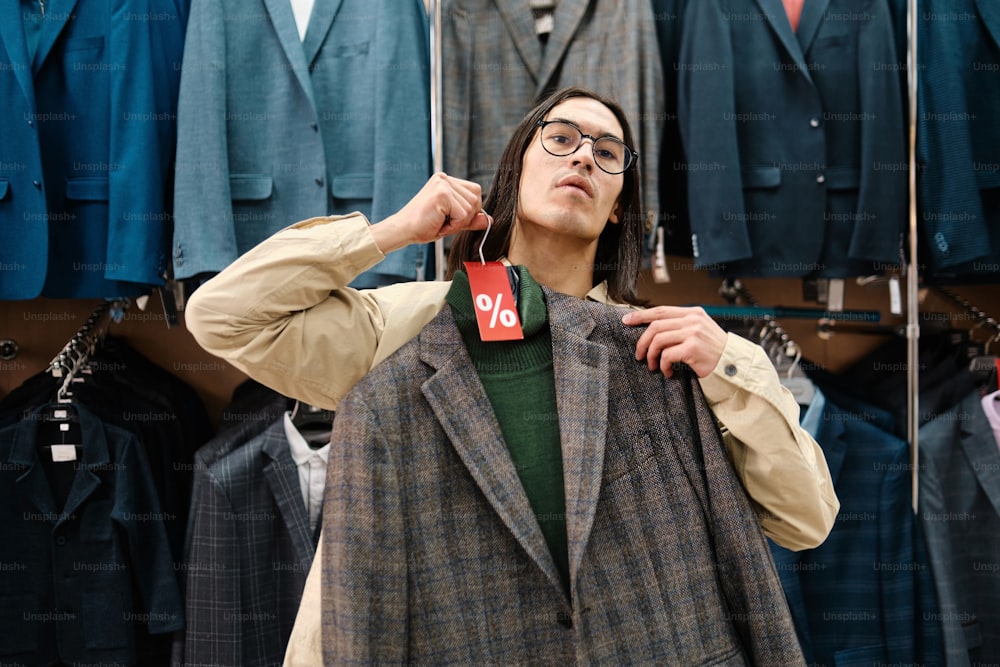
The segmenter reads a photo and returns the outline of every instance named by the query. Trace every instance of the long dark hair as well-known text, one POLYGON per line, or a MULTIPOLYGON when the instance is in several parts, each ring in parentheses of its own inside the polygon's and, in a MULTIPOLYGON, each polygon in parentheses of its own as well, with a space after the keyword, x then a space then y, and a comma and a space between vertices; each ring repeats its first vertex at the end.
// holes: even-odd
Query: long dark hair
MULTIPOLYGON (((635 147, 634 137, 624 112, 616 102, 584 88, 570 87, 554 92, 534 107, 516 128, 502 155, 490 190, 484 201, 484 209, 492 215, 494 222, 483 248, 484 258, 495 261, 508 253, 516 215, 524 154, 535 136, 538 121, 543 119, 553 107, 571 98, 584 97, 596 100, 612 111, 622 127, 624 143, 635 147)), ((618 302, 640 305, 646 304, 636 293, 636 286, 642 263, 642 240, 644 227, 639 194, 639 168, 637 164, 624 172, 623 188, 618 200, 619 224, 606 224, 598 240, 593 277, 594 285, 606 280, 610 297, 618 302)), ((447 272, 448 278, 463 267, 463 262, 478 260, 480 244, 484 231, 467 231, 456 234, 449 252, 447 272)))

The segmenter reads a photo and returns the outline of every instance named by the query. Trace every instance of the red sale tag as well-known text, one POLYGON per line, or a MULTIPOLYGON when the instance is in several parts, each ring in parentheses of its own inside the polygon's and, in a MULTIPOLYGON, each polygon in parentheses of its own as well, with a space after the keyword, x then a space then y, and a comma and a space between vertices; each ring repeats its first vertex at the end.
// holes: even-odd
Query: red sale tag
POLYGON ((500 262, 488 262, 484 263, 472 261, 464 263, 470 284, 481 340, 492 341, 520 340, 524 338, 507 273, 506 267, 500 262))

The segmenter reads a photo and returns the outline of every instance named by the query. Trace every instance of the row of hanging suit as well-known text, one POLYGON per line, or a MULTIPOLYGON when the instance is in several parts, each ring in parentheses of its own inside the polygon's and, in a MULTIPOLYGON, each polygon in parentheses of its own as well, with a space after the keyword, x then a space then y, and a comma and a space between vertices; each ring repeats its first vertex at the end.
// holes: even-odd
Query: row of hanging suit
MULTIPOLYGON (((891 339, 836 375, 806 360, 787 373, 801 405, 801 423, 822 447, 841 507, 829 537, 816 549, 794 552, 769 543, 807 664, 918 664, 960 666, 996 663, 1000 656, 1000 621, 995 600, 1000 599, 1000 437, 1000 397, 996 372, 971 372, 969 356, 983 355, 982 345, 970 341, 966 330, 929 331, 920 337, 920 363, 917 506, 914 511, 912 450, 907 441, 907 348, 904 339, 891 339)), ((788 360, 775 353, 775 364, 784 375, 788 360)))
MULTIPOLYGON (((0 129, 0 216, 10 240, 0 251, 0 298, 122 296, 159 286, 169 277, 196 285, 267 235, 302 218, 360 210, 376 221, 401 208, 432 173, 428 20, 422 0, 366 2, 359 0, 255 0, 179 0, 165 5, 143 0, 25 0, 0 7, 0 90, 7 101, 0 129)), ((907 220, 906 0, 705 0, 561 0, 549 3, 544 22, 532 4, 513 0, 446 0, 441 4, 443 168, 488 188, 506 136, 539 96, 563 85, 583 85, 618 99, 638 136, 644 208, 664 228, 668 252, 695 257, 696 266, 729 275, 839 277, 883 272, 901 261, 907 220)), ((951 280, 992 280, 999 269, 1000 93, 990 81, 1000 66, 1000 15, 989 0, 919 0, 918 124, 921 245, 928 275, 951 280)), ((432 254, 423 246, 397 251, 355 284, 369 286, 433 275, 432 254)))
POLYGON ((171 664, 280 665, 319 536, 332 413, 308 409, 250 380, 238 386, 214 429, 199 397, 189 385, 142 355, 121 338, 106 335, 86 358, 62 402, 56 398, 63 380, 46 371, 32 376, 0 400, 0 527, 4 536, 0 554, 0 663, 32 666, 86 664, 154 667, 171 664))

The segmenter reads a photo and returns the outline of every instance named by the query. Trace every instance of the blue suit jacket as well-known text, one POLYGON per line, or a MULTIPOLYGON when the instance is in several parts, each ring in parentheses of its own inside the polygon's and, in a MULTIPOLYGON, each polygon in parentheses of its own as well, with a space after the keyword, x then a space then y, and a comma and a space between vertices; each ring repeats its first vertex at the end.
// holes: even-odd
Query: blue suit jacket
POLYGON ((931 275, 994 278, 1000 273, 1000 86, 997 79, 1000 66, 1000 4, 993 0, 921 0, 918 51, 920 61, 917 135, 918 139, 920 223, 931 275))
MULTIPOLYGON (((421 188, 431 174, 427 19, 421 0, 332 0, 315 3, 304 41, 300 40, 289 0, 193 0, 186 39, 179 102, 173 264, 176 279, 217 272, 271 234, 295 222, 313 217, 359 211, 375 222, 399 210, 421 188)), ((395 252, 351 284, 357 288, 404 280, 414 280, 429 258, 427 244, 410 246, 395 252)))
POLYGON ((941 633, 925 546, 911 507, 911 470, 908 445, 883 429, 893 422, 886 413, 881 428, 868 421, 877 411, 874 407, 852 413, 825 399, 815 437, 824 452, 841 508, 829 538, 816 549, 795 552, 770 544, 807 662, 814 665, 941 664, 941 633))
POLYGON ((85 298, 133 295, 164 281, 169 223, 169 189, 175 133, 174 110, 185 12, 184 1, 123 0, 49 0, 35 58, 29 59, 19 2, 0 2, 0 181, 0 226, 5 231, 0 251, 0 299, 27 299, 39 296, 85 298))
POLYGON ((907 210, 907 171, 904 117, 891 15, 885 1, 811 0, 805 3, 797 31, 793 32, 781 0, 701 0, 687 3, 682 26, 678 79, 678 117, 685 154, 693 251, 697 266, 735 275, 802 276, 813 273, 834 278, 872 272, 874 263, 898 263, 907 210))

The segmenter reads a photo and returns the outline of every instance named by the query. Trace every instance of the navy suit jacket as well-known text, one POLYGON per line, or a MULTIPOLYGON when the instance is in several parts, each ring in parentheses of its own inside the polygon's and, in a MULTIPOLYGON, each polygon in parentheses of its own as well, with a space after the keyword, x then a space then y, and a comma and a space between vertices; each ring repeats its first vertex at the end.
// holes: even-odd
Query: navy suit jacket
POLYGON ((169 192, 175 132, 174 114, 185 11, 183 1, 123 0, 49 0, 34 59, 29 57, 19 2, 0 2, 0 169, 0 226, 5 231, 0 251, 0 299, 28 299, 37 297, 86 298, 134 295, 163 282, 169 229, 169 192))
POLYGON ((840 277, 871 273, 881 263, 898 263, 907 211, 907 171, 905 127, 892 20, 885 0, 811 0, 805 3, 797 31, 793 32, 781 0, 701 0, 687 3, 682 26, 678 79, 678 114, 686 164, 693 252, 697 266, 735 275, 840 277))
POLYGON ((82 406, 75 406, 79 426, 74 433, 82 444, 78 461, 46 464, 49 450, 38 447, 52 441, 53 431, 41 418, 44 405, 19 422, 0 430, 0 561, 0 660, 6 664, 135 664, 137 631, 142 628, 153 634, 169 633, 183 626, 183 607, 161 510, 142 445, 130 432, 102 422, 82 406))
POLYGON ((881 428, 868 420, 882 411, 850 412, 826 400, 815 437, 823 450, 842 507, 827 541, 815 549, 795 552, 770 544, 807 662, 812 665, 941 664, 941 632, 925 545, 912 511, 909 451, 907 444, 883 429, 893 423, 886 413, 881 428))

